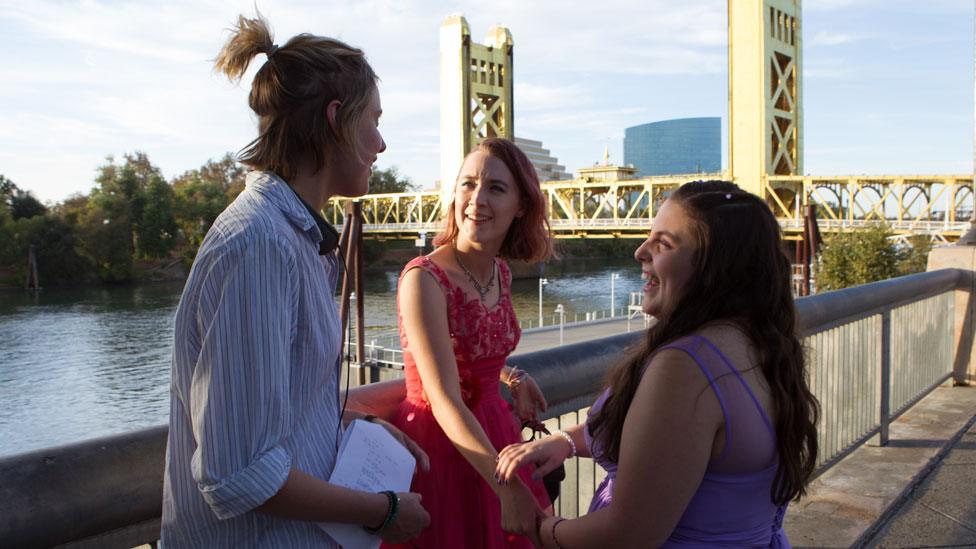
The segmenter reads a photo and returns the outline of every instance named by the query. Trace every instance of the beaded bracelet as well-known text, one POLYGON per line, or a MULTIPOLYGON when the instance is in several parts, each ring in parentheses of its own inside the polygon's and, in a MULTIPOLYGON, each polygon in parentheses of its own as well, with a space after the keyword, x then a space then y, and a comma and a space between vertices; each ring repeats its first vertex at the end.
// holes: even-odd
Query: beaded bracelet
POLYGON ((393 490, 387 490, 386 491, 380 492, 388 497, 389 505, 387 514, 381 525, 375 528, 363 525, 363 529, 370 534, 377 534, 394 522, 398 513, 399 497, 393 490))
POLYGON ((552 432, 553 435, 558 435, 562 437, 567 441, 571 448, 571 452, 568 458, 576 457, 577 453, 577 449, 575 443, 570 435, 564 431, 560 430, 557 430, 552 432))

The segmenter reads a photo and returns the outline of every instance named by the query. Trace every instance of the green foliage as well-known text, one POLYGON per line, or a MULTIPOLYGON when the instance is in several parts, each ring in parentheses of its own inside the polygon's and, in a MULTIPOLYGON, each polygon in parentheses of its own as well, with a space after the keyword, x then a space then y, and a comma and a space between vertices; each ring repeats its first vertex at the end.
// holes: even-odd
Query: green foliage
POLYGON ((174 195, 158 168, 152 164, 144 152, 124 155, 124 162, 118 165, 112 157, 108 157, 105 164, 99 167, 96 181, 98 185, 90 194, 86 209, 78 220, 81 225, 85 253, 97 267, 99 278, 106 282, 125 282, 133 277, 133 257, 159 258, 167 256, 175 245, 176 224, 174 214, 174 195))
POLYGON ((89 197, 87 210, 83 214, 80 220, 80 231, 83 253, 95 266, 98 277, 104 282, 117 283, 131 280, 133 273, 133 258, 134 252, 130 206, 124 196, 111 191, 107 193, 95 188, 89 197))
POLYGON ((369 194, 401 193, 416 190, 417 188, 408 177, 401 177, 398 172, 397 168, 394 166, 388 169, 378 169, 374 168, 369 179, 369 194))
POLYGON ((0 174, 0 196, 5 200, 9 198, 18 187, 10 180, 4 176, 5 175, 0 174))
POLYGON ((28 191, 20 189, 14 182, 0 174, 0 201, 3 205, 0 209, 10 214, 14 219, 29 218, 40 215, 44 215, 48 209, 28 191))
POLYGON ((892 233, 889 227, 884 224, 871 225, 865 229, 838 233, 828 238, 822 247, 817 274, 817 283, 820 291, 830 291, 890 278, 900 275, 899 268, 900 253, 891 239, 892 233))
MULTIPOLYGON (((28 192, 20 189, 9 179, 0 174, 0 272, 20 277, 27 265, 27 249, 34 243, 42 284, 77 283, 94 279, 112 283, 129 281, 135 276, 134 259, 168 259, 177 253, 191 263, 206 233, 218 215, 244 188, 246 169, 229 153, 167 183, 158 167, 153 165, 144 152, 124 155, 120 163, 110 156, 98 168, 94 187, 88 195, 74 195, 49 210, 28 192)), ((399 182, 393 169, 393 180, 399 182)))
POLYGON ((198 170, 191 170, 174 179, 172 186, 175 198, 175 219, 182 238, 184 262, 188 265, 192 262, 203 239, 216 218, 243 189, 246 171, 229 152, 219 161, 210 160, 198 170))
POLYGON ((932 247, 932 241, 928 236, 922 235, 914 235, 908 238, 908 246, 903 246, 898 250, 899 254, 897 268, 900 275, 906 275, 925 271, 927 267, 927 259, 932 247))
POLYGON ((42 286, 85 283, 91 280, 91 264, 77 252, 78 237, 76 228, 59 217, 52 215, 40 215, 28 218, 12 219, 8 217, 0 231, 6 237, 6 246, 0 249, 0 256, 5 264, 12 266, 17 280, 22 281, 26 278, 27 261, 30 245, 34 246, 40 282, 42 286))
POLYGON ((3 270, 3 267, 13 264, 12 258, 14 257, 13 250, 12 219, 6 207, 0 207, 0 270, 3 270))
POLYGON ((137 249, 140 256, 147 258, 162 258, 168 256, 175 246, 177 227, 174 215, 174 207, 175 199, 173 189, 160 177, 153 176, 144 193, 145 199, 140 221, 137 227, 137 249))
POLYGON ((9 197, 9 207, 11 216, 15 219, 20 219, 31 218, 37 216, 42 216, 47 213, 47 208, 28 191, 24 191, 18 189, 9 197))

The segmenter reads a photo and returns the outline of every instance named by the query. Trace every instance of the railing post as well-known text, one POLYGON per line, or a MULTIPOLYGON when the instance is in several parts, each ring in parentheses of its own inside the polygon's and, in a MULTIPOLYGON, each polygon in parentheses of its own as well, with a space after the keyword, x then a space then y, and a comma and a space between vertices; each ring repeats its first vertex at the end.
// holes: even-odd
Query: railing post
POLYGON ((891 312, 889 308, 882 312, 881 336, 880 405, 879 446, 887 446, 889 439, 889 434, 891 390, 891 312))

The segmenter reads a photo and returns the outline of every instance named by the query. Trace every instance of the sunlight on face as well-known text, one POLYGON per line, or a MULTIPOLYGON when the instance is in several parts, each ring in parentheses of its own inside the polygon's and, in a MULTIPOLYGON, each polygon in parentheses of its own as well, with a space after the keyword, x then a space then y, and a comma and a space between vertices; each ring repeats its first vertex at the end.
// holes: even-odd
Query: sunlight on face
POLYGON ((683 294, 685 288, 693 273, 693 260, 697 249, 692 220, 678 203, 668 200, 662 205, 653 221, 653 228, 647 239, 635 250, 635 258, 641 265, 643 281, 644 279, 642 311, 658 318, 666 317, 673 309, 683 294))

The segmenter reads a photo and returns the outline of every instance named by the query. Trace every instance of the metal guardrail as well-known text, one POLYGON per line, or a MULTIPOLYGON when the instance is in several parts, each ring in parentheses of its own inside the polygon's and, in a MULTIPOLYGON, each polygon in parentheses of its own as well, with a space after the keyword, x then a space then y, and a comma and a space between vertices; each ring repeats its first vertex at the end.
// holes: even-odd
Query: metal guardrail
MULTIPOLYGON (((799 299, 797 304, 806 344, 810 351, 811 386, 822 403, 820 472, 874 436, 885 444, 889 422, 951 376, 954 357, 954 290, 971 288, 973 273, 955 268, 918 274, 799 299)), ((153 541, 158 536, 166 426, 19 455, 0 459, 0 546, 41 547, 70 543, 77 547, 127 547, 153 541)), ((610 365, 632 344, 640 340, 641 331, 511 357, 509 361, 531 372, 551 402, 546 418, 550 428, 581 422, 610 365)), ((556 504, 558 512, 569 518, 585 511, 604 472, 589 459, 567 460, 567 476, 556 504)), ((402 381, 388 381, 354 389, 355 399, 377 415, 388 415, 403 394, 402 381)))
MULTIPOLYGON (((818 224, 821 231, 839 231, 865 228, 883 222, 893 231, 920 234, 936 235, 946 233, 965 233, 970 225, 969 221, 911 220, 882 219, 873 218, 868 220, 860 219, 818 219, 818 224)), ((618 230, 634 232, 634 236, 642 236, 641 231, 649 230, 652 223, 648 218, 604 218, 578 218, 574 219, 554 218, 549 219, 550 226, 554 231, 599 230, 618 230)), ((441 224, 432 222, 410 222, 408 223, 367 223, 363 225, 365 233, 426 233, 431 236, 441 229, 441 224)), ((785 231, 794 231, 803 229, 803 219, 779 218, 780 227, 785 231)))

